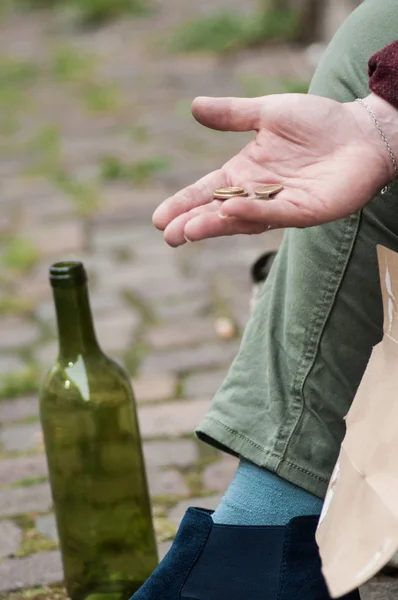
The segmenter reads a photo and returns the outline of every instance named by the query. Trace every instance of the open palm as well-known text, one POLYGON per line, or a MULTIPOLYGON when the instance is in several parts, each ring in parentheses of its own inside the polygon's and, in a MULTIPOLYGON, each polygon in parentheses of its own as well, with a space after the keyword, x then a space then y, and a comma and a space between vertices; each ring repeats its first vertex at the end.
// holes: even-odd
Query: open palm
POLYGON ((225 98, 218 99, 198 98, 193 104, 193 114, 199 122, 214 129, 237 131, 256 131, 255 138, 222 167, 163 202, 153 215, 153 224, 164 232, 165 240, 174 247, 186 242, 226 235, 260 233, 269 228, 290 227, 307 227, 342 218, 359 210, 374 197, 391 176, 389 158, 374 126, 365 110, 357 103, 342 104, 325 98, 298 94, 283 94, 251 99, 225 98), (250 193, 264 183, 282 183, 284 190, 269 201, 238 197, 221 202, 213 200, 213 189, 225 186, 242 186, 250 193))

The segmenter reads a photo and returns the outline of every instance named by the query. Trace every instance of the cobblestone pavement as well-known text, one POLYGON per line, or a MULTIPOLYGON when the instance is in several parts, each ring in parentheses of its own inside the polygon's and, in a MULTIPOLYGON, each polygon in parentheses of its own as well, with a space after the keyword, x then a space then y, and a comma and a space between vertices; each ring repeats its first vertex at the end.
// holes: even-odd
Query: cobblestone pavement
MULTIPOLYGON (((99 337, 105 351, 120 360, 131 373, 137 400, 160 551, 163 555, 187 506, 194 504, 215 508, 235 469, 235 460, 197 443, 191 432, 205 412, 236 351, 249 311, 249 265, 261 252, 278 247, 281 235, 273 231, 261 237, 225 239, 170 249, 150 223, 151 212, 163 198, 221 164, 244 143, 248 136, 205 131, 189 117, 189 104, 194 95, 246 95, 272 91, 310 77, 311 69, 302 53, 284 48, 239 52, 232 57, 171 55, 163 49, 175 26, 213 2, 195 3, 171 0, 147 19, 125 20, 86 34, 69 30, 45 15, 16 16, 0 23, 0 93, 0 295, 0 594, 18 590, 13 599, 25 597, 23 589, 61 582, 62 572, 38 413, 37 383, 56 356, 53 306, 47 279, 48 267, 55 259, 82 259, 90 272, 93 310, 99 337)), ((368 589, 366 600, 392 598, 396 583, 392 580, 368 589)), ((237 1, 223 0, 226 6, 242 6, 237 1)))

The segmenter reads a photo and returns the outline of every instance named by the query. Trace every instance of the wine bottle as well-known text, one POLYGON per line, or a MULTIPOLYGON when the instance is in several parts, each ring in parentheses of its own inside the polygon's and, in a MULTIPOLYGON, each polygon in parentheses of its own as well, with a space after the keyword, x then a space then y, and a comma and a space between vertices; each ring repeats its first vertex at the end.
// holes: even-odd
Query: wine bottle
POLYGON ((89 301, 86 272, 81 262, 61 262, 53 265, 50 270, 50 282, 53 289, 57 320, 59 344, 58 359, 45 378, 40 395, 40 412, 67 591, 72 600, 125 600, 139 588, 157 565, 157 554, 148 489, 134 397, 128 376, 122 368, 103 353, 96 339, 89 301))

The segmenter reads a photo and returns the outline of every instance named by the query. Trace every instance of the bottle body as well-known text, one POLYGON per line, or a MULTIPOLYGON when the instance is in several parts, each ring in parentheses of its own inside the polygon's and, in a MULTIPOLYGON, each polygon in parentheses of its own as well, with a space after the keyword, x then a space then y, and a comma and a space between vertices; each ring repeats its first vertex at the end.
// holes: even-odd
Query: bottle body
POLYGON ((61 549, 67 590, 71 600, 125 600, 138 589, 156 567, 157 555, 149 497, 134 398, 128 377, 121 367, 108 358, 97 347, 70 357, 61 351, 58 361, 48 374, 41 391, 40 412, 61 549))

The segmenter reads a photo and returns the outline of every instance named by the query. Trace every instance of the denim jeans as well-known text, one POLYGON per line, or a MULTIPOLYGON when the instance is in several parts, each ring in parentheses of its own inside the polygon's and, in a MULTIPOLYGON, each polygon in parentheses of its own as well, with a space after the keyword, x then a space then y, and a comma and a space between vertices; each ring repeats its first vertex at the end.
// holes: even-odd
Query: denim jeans
MULTIPOLYGON (((239 352, 208 413, 197 429, 197 436, 217 447, 251 461, 319 496, 324 496, 345 432, 344 418, 350 407, 373 347, 382 339, 382 306, 375 244, 381 244, 398 252, 398 185, 390 193, 375 198, 363 211, 336 222, 303 230, 291 229, 286 231, 281 247, 243 337, 239 352)), ((367 64, 371 55, 398 38, 398 0, 365 0, 336 34, 320 64, 311 84, 310 93, 346 102, 369 94, 367 64)))

